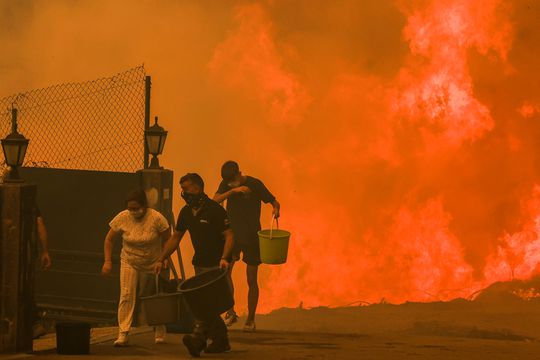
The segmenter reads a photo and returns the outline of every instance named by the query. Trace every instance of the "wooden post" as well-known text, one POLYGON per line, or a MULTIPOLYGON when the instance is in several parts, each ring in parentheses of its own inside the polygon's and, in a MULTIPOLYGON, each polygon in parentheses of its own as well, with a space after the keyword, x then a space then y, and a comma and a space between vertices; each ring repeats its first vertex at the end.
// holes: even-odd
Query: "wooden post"
POLYGON ((0 353, 31 352, 33 340, 34 304, 34 285, 36 240, 36 186, 22 183, 5 183, 0 186, 0 275, 0 353))

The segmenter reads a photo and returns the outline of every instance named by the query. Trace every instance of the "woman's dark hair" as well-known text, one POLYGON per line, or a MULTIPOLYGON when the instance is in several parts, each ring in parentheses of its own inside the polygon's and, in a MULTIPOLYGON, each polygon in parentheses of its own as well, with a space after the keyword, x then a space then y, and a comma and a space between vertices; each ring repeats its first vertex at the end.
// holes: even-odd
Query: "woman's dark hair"
POLYGON ((222 165, 221 170, 221 175, 223 180, 228 181, 232 181, 240 171, 239 168, 239 164, 234 161, 227 161, 222 165))
POLYGON ((187 174, 183 176, 180 180, 180 184, 181 184, 186 181, 190 181, 200 187, 203 192, 204 190, 204 182, 201 176, 196 173, 187 173, 187 174))
POLYGON ((131 191, 127 196, 126 199, 126 204, 131 201, 134 201, 138 203, 143 207, 148 207, 148 203, 147 199, 146 194, 143 190, 139 189, 131 191))

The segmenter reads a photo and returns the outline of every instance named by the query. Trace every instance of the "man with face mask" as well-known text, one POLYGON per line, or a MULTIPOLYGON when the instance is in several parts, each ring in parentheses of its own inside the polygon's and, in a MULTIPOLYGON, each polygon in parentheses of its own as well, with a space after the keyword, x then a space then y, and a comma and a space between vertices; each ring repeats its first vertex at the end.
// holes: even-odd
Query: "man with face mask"
MULTIPOLYGON (((255 315, 259 296, 258 279, 258 267, 261 263, 259 247, 258 232, 261 228, 260 222, 261 202, 270 203, 273 208, 273 214, 277 219, 280 214, 280 204, 260 179, 242 174, 237 163, 233 161, 226 161, 221 168, 222 181, 214 197, 215 201, 219 203, 227 200, 227 212, 231 222, 231 227, 235 235, 235 247, 233 251, 233 261, 230 267, 229 279, 231 287, 234 291, 231 275, 235 261, 239 260, 240 253, 244 253, 242 259, 247 265, 248 299, 248 315, 243 330, 249 332, 255 331, 255 315)), ((229 327, 238 320, 234 308, 228 311, 226 315, 226 323, 229 327)))
MULTIPOLYGON (((189 231, 194 251, 193 263, 196 274, 216 268, 228 268, 234 243, 233 234, 229 227, 229 221, 225 210, 217 203, 209 198, 204 192, 204 183, 201 177, 195 173, 189 173, 181 178, 180 183, 182 190, 182 197, 187 204, 180 211, 175 231, 164 246, 163 251, 158 261, 155 265, 155 272, 160 273, 162 266, 162 261, 170 256, 177 248, 185 232, 189 231)), ((183 341, 192 356, 199 357, 203 350, 207 353, 222 353, 230 350, 226 326, 219 315, 212 315, 205 319, 197 319, 197 323, 193 334, 183 336, 183 341), (212 339, 212 344, 206 346, 207 339, 212 339)))

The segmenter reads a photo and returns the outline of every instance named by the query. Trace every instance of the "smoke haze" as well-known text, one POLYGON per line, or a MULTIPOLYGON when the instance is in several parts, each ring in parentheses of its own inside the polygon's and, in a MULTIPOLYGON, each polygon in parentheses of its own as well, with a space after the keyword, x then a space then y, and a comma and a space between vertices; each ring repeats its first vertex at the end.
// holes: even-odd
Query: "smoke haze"
MULTIPOLYGON (((261 313, 283 306, 340 306, 358 301, 375 302, 431 301, 465 297, 495 281, 535 276, 540 258, 540 197, 538 143, 540 136, 540 82, 537 67, 540 50, 540 6, 532 1, 479 0, 365 1, 136 1, 0 1, 0 44, 2 48, 0 93, 4 95, 63 82, 81 81, 109 75, 143 63, 153 80, 151 112, 170 133, 161 162, 177 176, 189 171, 199 172, 207 182, 207 192, 212 196, 219 182, 219 169, 224 160, 235 159, 245 173, 262 179, 283 205, 281 226, 293 232, 287 265, 261 267, 261 313)), ((237 270, 238 304, 244 310, 246 289, 243 270, 237 270)), ((270 226, 270 207, 264 208, 262 227, 270 226)), ((183 241, 184 260, 191 256, 190 245, 183 241)), ((176 188, 175 214, 181 206, 176 188)))

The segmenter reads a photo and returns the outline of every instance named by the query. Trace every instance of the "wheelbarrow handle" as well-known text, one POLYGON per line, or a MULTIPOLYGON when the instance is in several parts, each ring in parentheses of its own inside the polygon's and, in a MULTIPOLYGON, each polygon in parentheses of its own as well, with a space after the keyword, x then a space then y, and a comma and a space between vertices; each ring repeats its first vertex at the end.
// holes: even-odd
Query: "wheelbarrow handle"
POLYGON ((174 280, 178 281, 179 279, 177 271, 173 262, 171 258, 169 256, 168 261, 169 259, 169 265, 174 277, 174 280))

